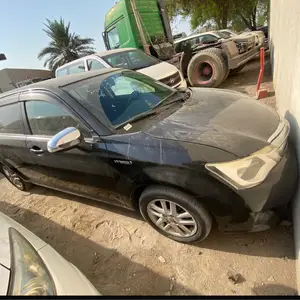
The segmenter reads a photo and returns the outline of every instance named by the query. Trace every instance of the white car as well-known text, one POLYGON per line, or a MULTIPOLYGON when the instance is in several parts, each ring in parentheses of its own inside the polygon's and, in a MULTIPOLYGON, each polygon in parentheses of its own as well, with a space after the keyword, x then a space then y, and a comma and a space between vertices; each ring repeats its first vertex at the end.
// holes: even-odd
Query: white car
POLYGON ((256 46, 264 46, 264 33, 261 31, 245 32, 238 34, 231 30, 223 29, 224 30, 213 31, 202 33, 192 35, 182 39, 176 40, 174 43, 175 47, 175 51, 178 53, 182 51, 182 46, 186 45, 187 43, 191 45, 192 48, 198 46, 202 44, 215 43, 221 40, 231 39, 236 42, 247 42, 249 43, 252 39, 252 43, 256 46))
POLYGON ((217 31, 220 32, 224 35, 224 34, 228 36, 229 37, 234 37, 241 36, 239 37, 245 36, 249 37, 250 36, 254 36, 255 38, 256 45, 264 46, 265 36, 264 32, 262 31, 257 30, 255 31, 245 31, 239 34, 232 30, 228 29, 224 29, 217 31))
POLYGON ((165 84, 174 88, 186 88, 187 84, 181 72, 172 64, 159 60, 152 56, 148 55, 139 49, 131 48, 121 48, 90 55, 73 61, 58 68, 54 76, 58 77, 93 70, 105 68, 116 68, 131 69, 149 76, 165 84))
POLYGON ((230 29, 224 29, 217 31, 220 32, 228 36, 229 37, 235 36, 239 34, 238 33, 230 29))
POLYGON ((209 31, 209 32, 194 34, 191 35, 181 39, 179 39, 174 42, 175 50, 178 53, 182 51, 181 49, 181 45, 190 44, 192 48, 195 46, 202 44, 212 43, 217 42, 221 39, 225 39, 229 37, 228 36, 216 31, 209 31))
POLYGON ((0 296, 11 295, 27 295, 31 296, 42 295, 100 295, 99 293, 82 273, 73 265, 56 252, 52 247, 44 242, 31 232, 10 218, 0 212, 0 296))

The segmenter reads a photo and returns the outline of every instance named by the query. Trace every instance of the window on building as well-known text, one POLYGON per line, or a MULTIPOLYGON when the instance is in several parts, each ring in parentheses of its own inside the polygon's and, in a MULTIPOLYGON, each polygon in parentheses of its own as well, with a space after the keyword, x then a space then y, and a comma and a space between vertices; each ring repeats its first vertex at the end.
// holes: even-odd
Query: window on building
POLYGON ((39 135, 52 136, 56 134, 62 130, 68 127, 74 127, 78 128, 85 137, 90 137, 89 130, 74 116, 70 112, 55 104, 44 101, 28 101, 25 102, 28 121, 33 135, 39 135))
POLYGON ((2 106, 0 108, 0 133, 21 134, 22 134, 21 117, 20 108, 19 103, 15 103, 10 105, 2 106))

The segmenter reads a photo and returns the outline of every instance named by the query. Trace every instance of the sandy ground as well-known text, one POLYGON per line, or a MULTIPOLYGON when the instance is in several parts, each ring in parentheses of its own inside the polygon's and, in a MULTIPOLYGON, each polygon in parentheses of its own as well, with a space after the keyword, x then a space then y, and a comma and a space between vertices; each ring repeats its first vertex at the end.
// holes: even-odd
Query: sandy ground
MULTIPOLYGON (((2 176, 0 180, 0 210, 19 222, 44 240, 80 269, 103 295, 253 295, 296 294, 296 281, 292 229, 285 227, 279 227, 261 233, 235 234, 222 234, 215 228, 205 241, 197 245, 187 245, 174 242, 157 233, 135 213, 112 207, 100 203, 35 186, 30 192, 20 192, 15 188, 2 176)), ((252 62, 240 73, 230 78, 220 87, 234 89, 255 96, 255 85, 258 73, 258 60, 252 62)), ((272 84, 267 73, 263 85, 272 92, 272 84)), ((272 96, 263 101, 274 106, 276 99, 272 96)))

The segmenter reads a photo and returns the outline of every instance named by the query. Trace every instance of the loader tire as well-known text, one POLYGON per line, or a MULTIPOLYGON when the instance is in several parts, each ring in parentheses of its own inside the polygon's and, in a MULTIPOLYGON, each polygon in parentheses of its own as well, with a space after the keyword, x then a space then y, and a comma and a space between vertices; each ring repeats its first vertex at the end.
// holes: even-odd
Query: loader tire
POLYGON ((225 59, 223 55, 221 50, 217 48, 210 48, 201 51, 195 55, 191 60, 189 64, 187 73, 189 81, 192 86, 199 87, 216 87, 220 85, 224 81, 228 75, 228 67, 225 59))

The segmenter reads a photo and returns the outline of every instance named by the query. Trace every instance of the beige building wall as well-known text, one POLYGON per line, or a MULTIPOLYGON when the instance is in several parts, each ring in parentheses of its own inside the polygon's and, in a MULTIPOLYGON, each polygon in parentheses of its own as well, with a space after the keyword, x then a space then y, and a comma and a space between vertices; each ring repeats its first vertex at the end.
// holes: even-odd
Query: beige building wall
POLYGON ((30 69, 14 69, 6 68, 8 69, 4 69, 0 70, 0 92, 5 92, 11 90, 15 88, 11 83, 12 82, 16 84, 18 82, 28 79, 39 77, 43 78, 52 77, 52 72, 48 70, 30 69))
MULTIPOLYGON (((270 13, 269 33, 274 85, 279 110, 289 121, 291 125, 291 133, 292 141, 295 145, 297 150, 298 162, 300 162, 300 72, 300 0, 271 0, 270 13)), ((300 291, 300 201, 300 194, 298 190, 295 196, 294 201, 294 225, 296 254, 297 260, 296 265, 298 281, 298 291, 300 291)))

